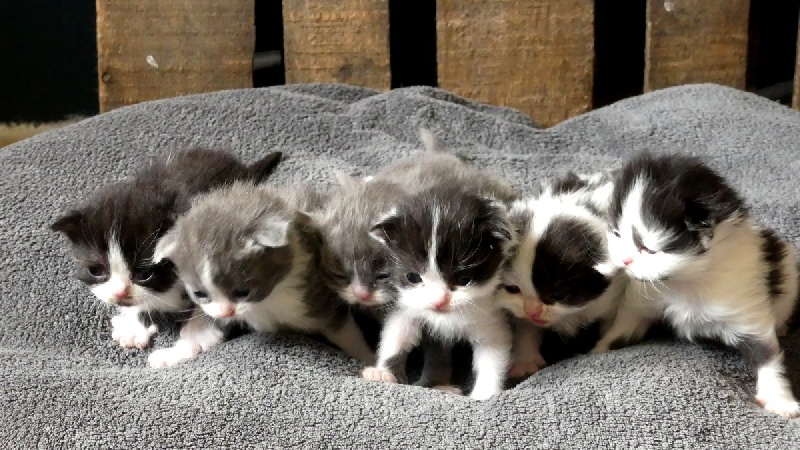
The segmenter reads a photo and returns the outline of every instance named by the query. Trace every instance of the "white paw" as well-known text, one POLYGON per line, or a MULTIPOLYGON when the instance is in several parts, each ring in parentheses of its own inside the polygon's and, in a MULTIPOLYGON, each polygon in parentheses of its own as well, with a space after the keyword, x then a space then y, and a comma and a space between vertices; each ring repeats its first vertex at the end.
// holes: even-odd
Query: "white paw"
POLYGON ((486 400, 492 397, 500 392, 500 390, 493 388, 488 388, 475 386, 470 394, 470 398, 481 401, 486 400))
POLYGON ((170 367, 191 359, 198 355, 202 349, 198 346, 184 341, 179 341, 172 347, 164 348, 153 351, 148 358, 148 363, 151 368, 161 368, 170 367))
POLYGON ((511 378, 520 378, 535 374, 540 369, 546 365, 546 363, 540 355, 535 355, 527 356, 525 358, 521 357, 514 360, 511 364, 508 370, 508 376, 511 378))
POLYGON ((390 372, 388 370, 376 367, 368 367, 363 370, 362 375, 363 378, 372 381, 378 381, 392 383, 397 383, 397 378, 390 372))
POLYGON ((112 332, 112 339, 117 342, 124 348, 137 348, 142 349, 148 346, 151 338, 157 331, 156 325, 145 326, 134 317, 126 315, 118 315, 111 318, 112 332))
POLYGON ((767 399, 756 397, 756 402, 768 411, 786 418, 793 418, 800 417, 800 405, 797 401, 784 399, 781 398, 767 399))
POLYGON ((441 385, 437 386, 433 386, 432 389, 438 390, 444 392, 456 395, 463 395, 462 391, 459 387, 451 385, 441 385))

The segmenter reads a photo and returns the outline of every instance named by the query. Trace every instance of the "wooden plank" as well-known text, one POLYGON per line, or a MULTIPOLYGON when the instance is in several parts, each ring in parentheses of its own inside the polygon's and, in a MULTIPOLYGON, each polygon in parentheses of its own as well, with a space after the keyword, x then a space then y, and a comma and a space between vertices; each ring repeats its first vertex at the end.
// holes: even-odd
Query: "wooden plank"
POLYGON ((594 2, 590 0, 533 0, 522 2, 514 0, 437 0, 437 61, 439 86, 471 99, 519 109, 529 114, 541 125, 551 125, 590 109, 592 97, 594 50, 594 2))
POLYGON ((648 91, 688 83, 709 82, 721 84, 741 89, 745 89, 746 73, 750 0, 709 1, 705 0, 647 0, 647 15, 644 90, 648 91))
POLYGON ((345 0, 331 1, 309 0, 283 0, 283 6, 285 71, 287 83, 327 82, 352 84, 386 90, 391 87, 389 51, 389 0, 345 0))
POLYGON ((252 61, 255 43, 254 14, 254 0, 139 0, 135 1, 113 0, 97 0, 97 39, 100 112, 148 100, 224 89, 252 87, 252 61))
POLYGON ((799 32, 798 33, 797 50, 796 65, 795 69, 793 101, 793 108, 800 110, 800 23, 798 27, 799 32))

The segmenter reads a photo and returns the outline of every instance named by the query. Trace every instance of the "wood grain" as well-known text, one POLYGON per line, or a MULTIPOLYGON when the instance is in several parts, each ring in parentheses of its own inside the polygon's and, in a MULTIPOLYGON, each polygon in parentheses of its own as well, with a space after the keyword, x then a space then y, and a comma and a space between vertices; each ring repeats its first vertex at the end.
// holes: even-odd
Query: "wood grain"
POLYGON ((118 107, 154 99, 233 88, 252 87, 252 63, 255 41, 254 16, 254 0, 139 0, 135 1, 113 0, 97 0, 97 39, 100 112, 104 112, 118 107))
POLYGON ((709 82, 721 84, 741 89, 745 89, 748 37, 748 27, 750 0, 709 1, 705 0, 647 0, 647 13, 645 69, 644 90, 648 91, 688 83, 709 82))
POLYGON ((285 72, 287 83, 329 82, 350 84, 388 90, 391 86, 389 51, 389 0, 345 0, 331 1, 309 0, 283 0, 283 7, 285 72))
POLYGON ((594 49, 594 2, 590 0, 532 0, 523 2, 512 0, 437 0, 437 61, 439 86, 471 99, 519 109, 531 115, 535 121, 545 126, 554 124, 590 109, 592 100, 594 49))
POLYGON ((794 108, 800 110, 800 23, 798 29, 797 53, 795 70, 795 74, 793 86, 793 101, 792 103, 794 108))

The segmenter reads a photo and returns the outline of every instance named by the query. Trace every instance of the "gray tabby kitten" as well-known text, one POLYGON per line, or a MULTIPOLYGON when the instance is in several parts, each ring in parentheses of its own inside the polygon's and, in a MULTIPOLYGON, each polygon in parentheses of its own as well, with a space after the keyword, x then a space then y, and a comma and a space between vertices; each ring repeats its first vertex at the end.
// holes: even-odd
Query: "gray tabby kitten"
POLYGON ((154 256, 156 260, 168 259, 174 263, 191 299, 206 314, 194 316, 181 332, 181 337, 174 347, 154 352, 150 361, 153 366, 169 366, 191 358, 221 343, 224 339, 223 326, 241 323, 254 330, 271 332, 286 328, 308 333, 319 333, 350 355, 366 362, 374 360, 373 352, 367 345, 346 304, 327 291, 305 288, 319 284, 320 275, 312 263, 315 242, 306 235, 307 216, 300 211, 312 211, 322 205, 322 198, 309 187, 296 187, 279 189, 245 183, 237 183, 198 198, 188 213, 179 219, 172 230, 158 242, 154 256))

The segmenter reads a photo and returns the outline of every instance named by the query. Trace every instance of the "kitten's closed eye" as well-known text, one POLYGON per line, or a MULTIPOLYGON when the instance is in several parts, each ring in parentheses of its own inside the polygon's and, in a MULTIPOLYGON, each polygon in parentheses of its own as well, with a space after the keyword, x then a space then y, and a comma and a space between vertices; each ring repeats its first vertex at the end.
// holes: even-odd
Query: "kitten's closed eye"
POLYGON ((516 285, 503 285, 504 289, 510 294, 515 295, 522 293, 521 292, 520 288, 516 285))
POLYGON ((610 229, 610 231, 615 237, 619 238, 621 237, 620 232, 616 229, 610 229))
POLYGON ((555 291, 551 293, 550 294, 550 298, 555 301, 558 302, 565 300, 567 298, 568 294, 564 292, 559 291, 555 291))
POLYGON ((136 270, 133 274, 133 281, 137 283, 143 283, 148 281, 152 279, 155 273, 152 268, 143 268, 136 270))
POLYGON ((200 300, 209 298, 208 297, 208 294, 204 291, 194 291, 193 293, 196 298, 200 300))
POLYGON ((391 274, 387 273, 379 273, 376 275, 376 279, 379 280, 384 280, 389 278, 391 274))
POLYGON ((640 252, 651 254, 651 255, 657 253, 657 251, 656 251, 644 246, 641 246, 639 250, 640 250, 640 252))

